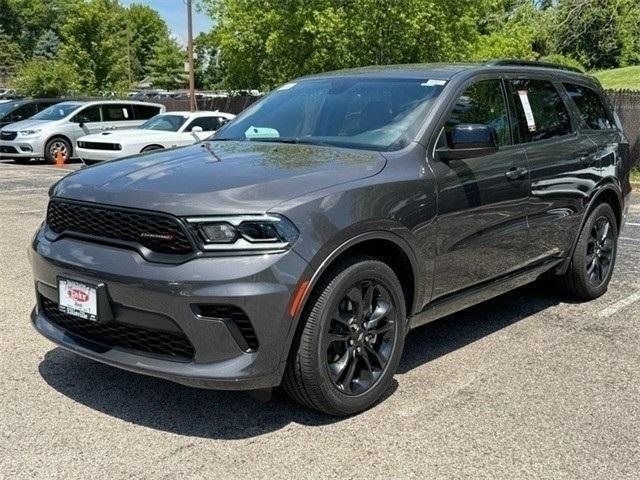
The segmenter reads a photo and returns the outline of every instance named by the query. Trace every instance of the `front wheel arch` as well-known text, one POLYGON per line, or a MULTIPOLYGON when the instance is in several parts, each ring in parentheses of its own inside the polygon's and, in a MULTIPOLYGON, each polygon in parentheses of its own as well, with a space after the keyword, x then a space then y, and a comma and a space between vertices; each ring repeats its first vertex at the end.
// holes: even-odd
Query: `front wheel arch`
POLYGON ((165 149, 165 147, 161 145, 157 144, 149 144, 151 145, 147 145, 141 149, 140 153, 145 153, 154 151, 159 150, 165 149))

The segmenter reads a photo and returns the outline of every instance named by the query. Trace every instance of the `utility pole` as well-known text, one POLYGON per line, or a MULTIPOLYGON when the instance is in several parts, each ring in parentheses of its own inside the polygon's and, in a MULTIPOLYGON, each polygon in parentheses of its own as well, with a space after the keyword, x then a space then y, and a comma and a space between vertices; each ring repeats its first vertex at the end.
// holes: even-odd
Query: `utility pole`
POLYGON ((190 108, 191 112, 197 110, 197 106, 195 96, 194 60, 193 49, 193 37, 192 14, 192 0, 186 0, 188 24, 188 47, 187 45, 188 53, 189 77, 189 86, 190 108))

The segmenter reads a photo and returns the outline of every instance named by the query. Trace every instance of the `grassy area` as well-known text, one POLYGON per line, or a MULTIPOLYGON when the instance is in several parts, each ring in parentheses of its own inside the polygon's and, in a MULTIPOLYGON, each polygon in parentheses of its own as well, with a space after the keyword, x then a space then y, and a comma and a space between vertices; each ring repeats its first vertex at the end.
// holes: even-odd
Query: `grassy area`
POLYGON ((596 72, 593 75, 598 78, 603 85, 605 89, 625 89, 640 90, 640 66, 630 66, 632 67, 627 67, 596 72))
POLYGON ((630 178, 632 182, 640 182, 640 170, 635 168, 631 171, 631 173, 630 178))

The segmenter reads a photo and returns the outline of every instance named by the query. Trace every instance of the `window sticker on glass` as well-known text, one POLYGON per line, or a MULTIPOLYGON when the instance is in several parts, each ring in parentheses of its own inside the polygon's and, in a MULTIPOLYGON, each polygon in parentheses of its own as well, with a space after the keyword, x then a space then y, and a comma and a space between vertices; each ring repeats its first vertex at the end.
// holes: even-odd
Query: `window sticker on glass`
POLYGON ((257 127, 251 126, 244 132, 246 139, 273 138, 279 138, 280 136, 278 130, 272 128, 262 127, 257 127))
POLYGON ((529 100, 527 90, 519 90, 518 93, 524 112, 528 127, 530 132, 536 132, 536 125, 535 120, 529 100))
POLYGON ((128 111, 126 108, 122 108, 123 115, 125 119, 128 119, 129 118, 128 111))
POLYGON ((421 86, 425 86, 429 87, 436 86, 442 86, 446 84, 447 83, 446 80, 439 80, 429 79, 427 82, 421 83, 421 86))

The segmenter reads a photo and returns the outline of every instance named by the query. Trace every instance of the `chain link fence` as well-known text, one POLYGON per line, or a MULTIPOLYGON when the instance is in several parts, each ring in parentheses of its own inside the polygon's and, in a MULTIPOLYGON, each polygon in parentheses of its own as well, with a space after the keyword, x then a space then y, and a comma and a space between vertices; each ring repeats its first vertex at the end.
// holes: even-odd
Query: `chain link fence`
POLYGON ((608 91, 607 93, 610 100, 621 121, 630 144, 630 148, 632 163, 636 168, 640 168, 640 91, 635 91, 622 90, 618 91, 608 91))
MULTIPOLYGON (((623 125, 631 146, 631 157, 636 168, 640 168, 640 91, 608 91, 607 94, 623 125)), ((198 110, 217 110, 230 113, 237 114, 261 98, 257 96, 231 96, 202 99, 197 99, 198 110)), ((182 111, 189 110, 189 99, 179 100, 169 99, 160 101, 165 105, 168 111, 182 111)))

